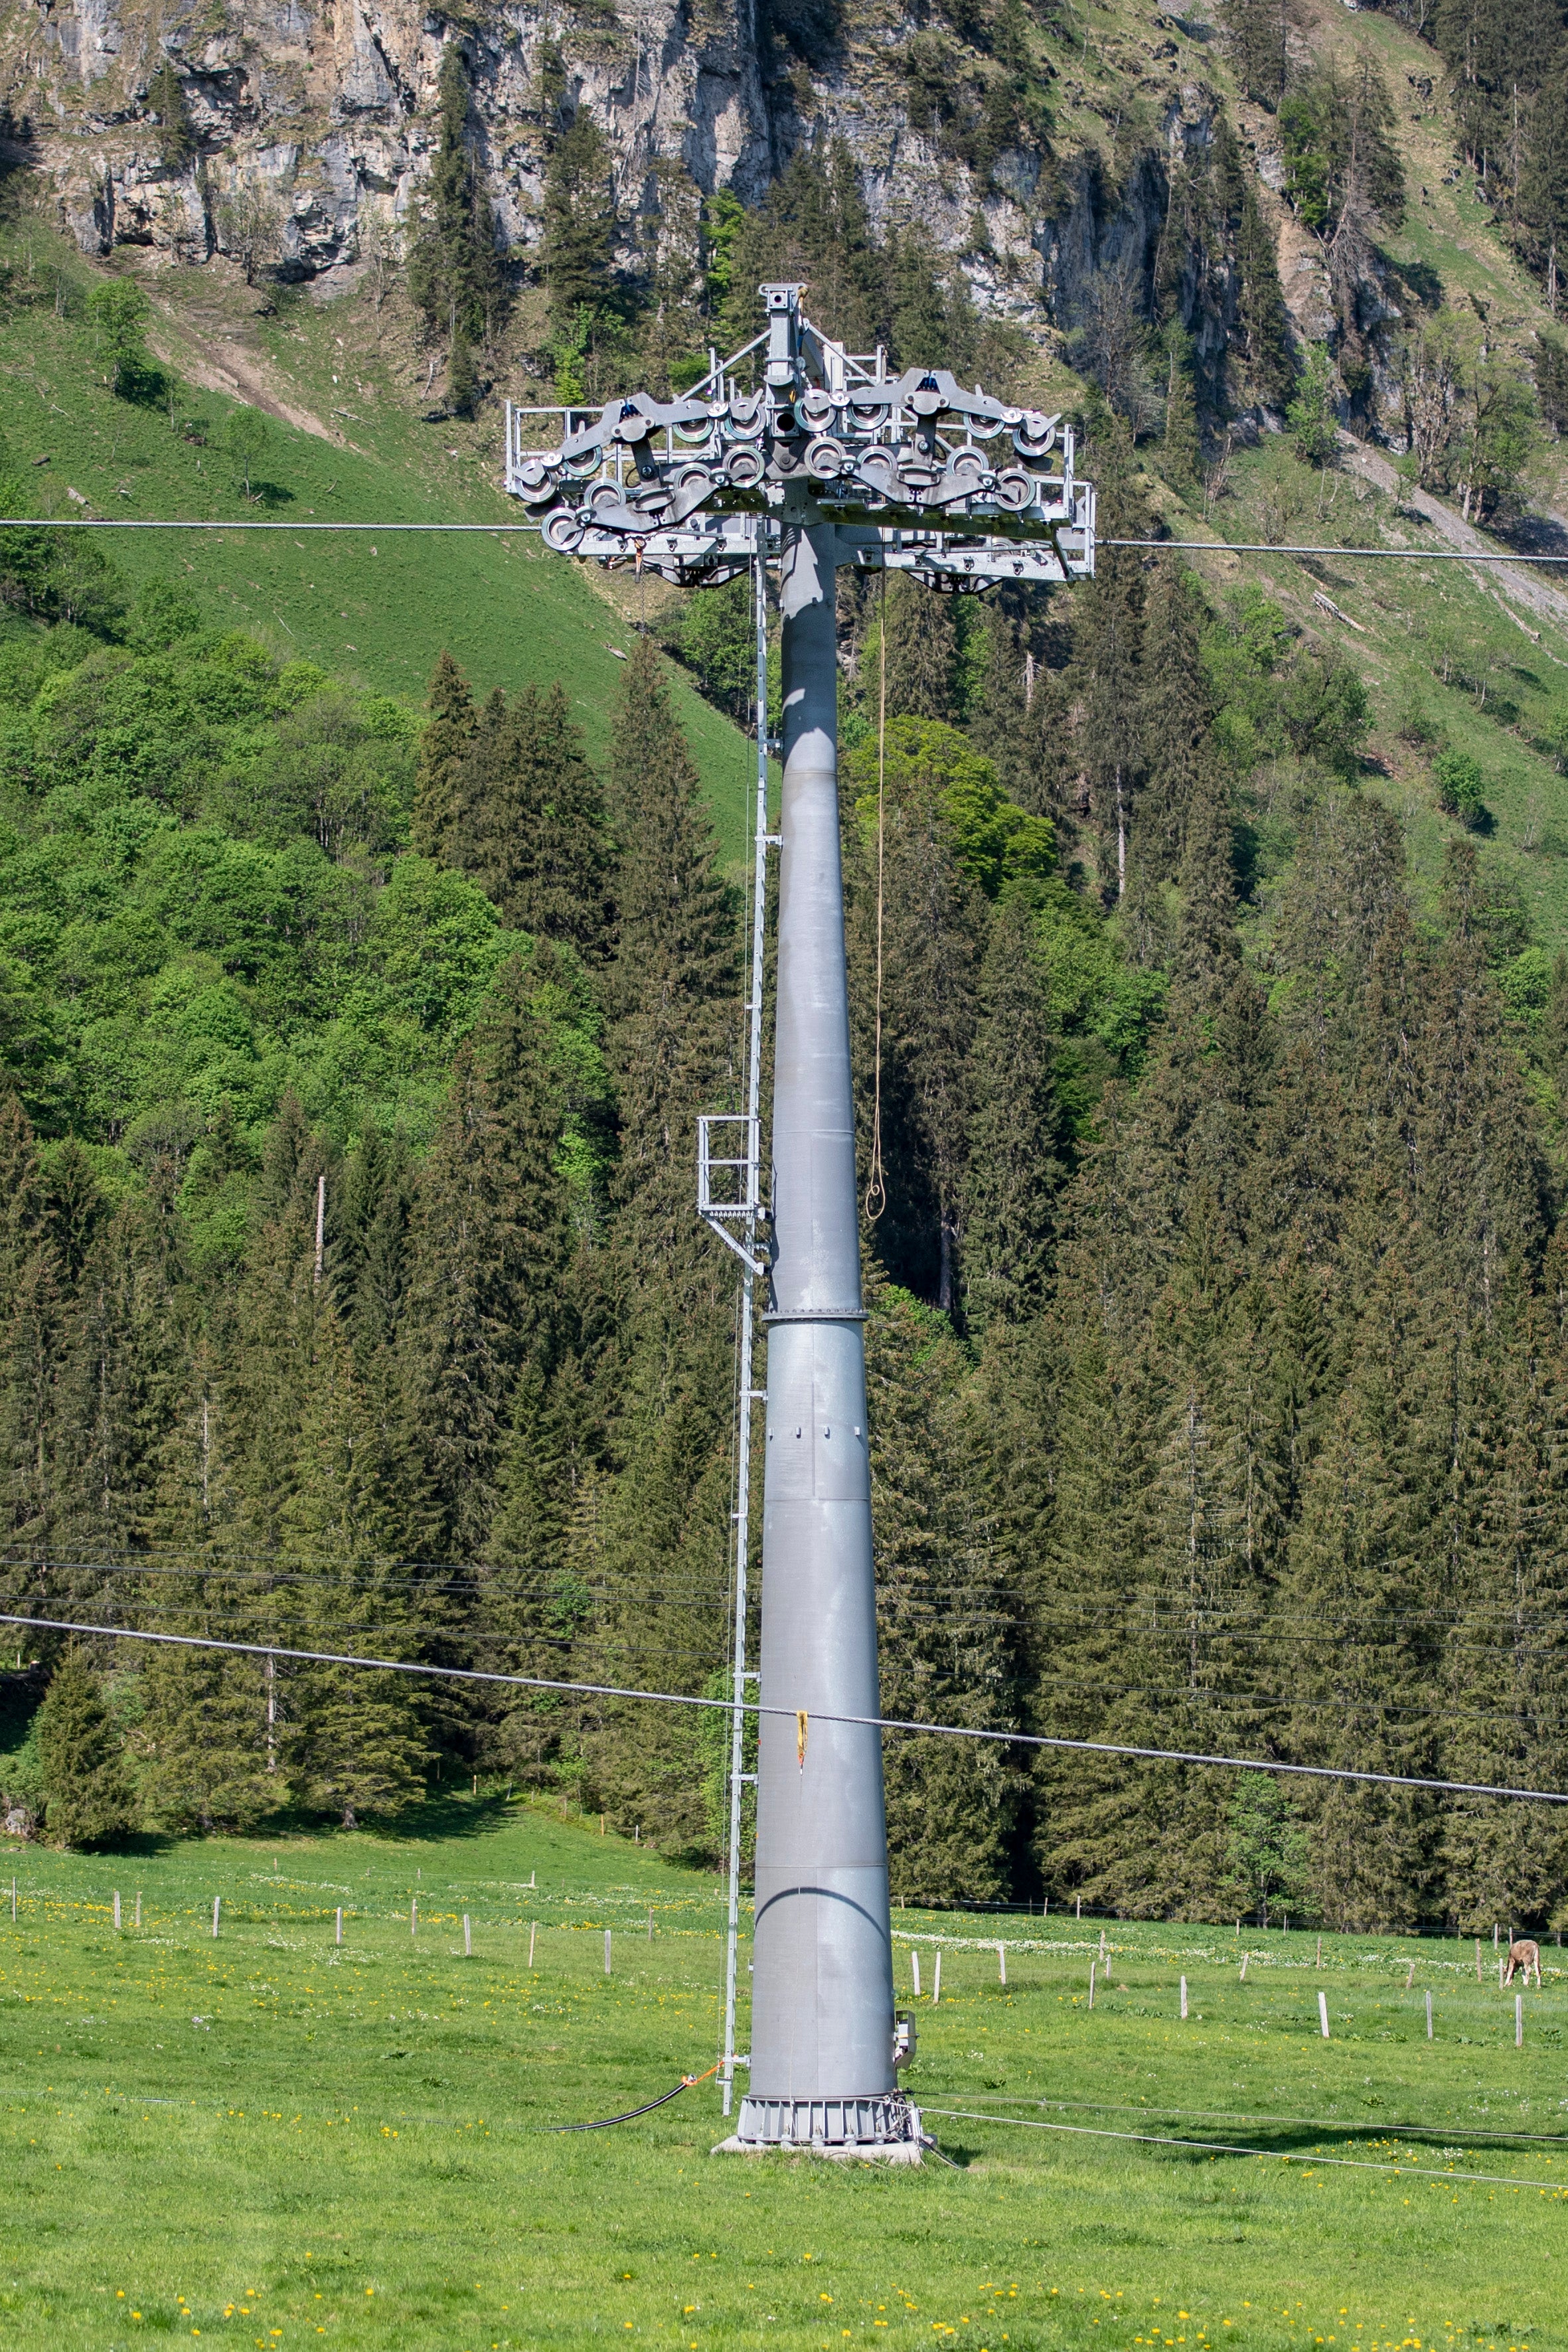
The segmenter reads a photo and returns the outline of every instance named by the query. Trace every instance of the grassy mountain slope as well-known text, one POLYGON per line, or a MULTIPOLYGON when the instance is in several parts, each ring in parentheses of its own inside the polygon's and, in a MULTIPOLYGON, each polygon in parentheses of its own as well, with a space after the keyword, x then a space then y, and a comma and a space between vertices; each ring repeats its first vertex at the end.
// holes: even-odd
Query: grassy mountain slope
MULTIPOLYGON (((22 220, 7 231, 0 256, 13 265, 13 298, 0 316, 0 426, 37 484, 37 515, 343 520, 517 522, 520 512, 499 488, 500 429, 492 408, 478 427, 417 423, 411 398, 393 399, 368 303, 353 295, 321 310, 302 297, 266 321, 242 287, 215 291, 199 272, 164 271, 153 279, 163 383, 134 402, 112 394, 85 309, 87 292, 107 274, 84 264, 63 241, 22 220), (272 411, 258 505, 247 502, 217 441, 239 393, 272 411), (203 441, 181 427, 195 418, 203 441)), ((601 753, 626 635, 616 612, 576 568, 520 537, 212 535, 124 532, 104 540, 131 582, 159 574, 188 584, 215 622, 229 619, 287 658, 303 655, 346 680, 416 703, 440 649, 449 649, 480 691, 563 679, 593 754, 601 753)), ((749 751, 733 729, 677 676, 679 711, 710 793, 727 860, 742 858, 749 751)))
MULTIPOLYGON (((1568 938, 1568 790, 1562 773, 1568 679, 1568 575, 1458 562, 1305 562, 1272 555, 1195 557, 1212 596, 1251 584, 1279 603, 1293 625, 1355 666, 1369 690, 1374 719, 1367 785, 1399 810, 1417 877, 1435 883, 1447 843, 1462 828, 1437 806, 1431 761, 1444 747, 1471 754, 1482 770, 1488 816, 1477 839, 1482 867, 1519 898, 1539 943, 1552 949, 1568 938)), ((1424 309, 1468 305, 1483 316, 1494 344, 1529 364, 1551 318, 1536 285, 1506 250, 1468 168, 1457 157, 1441 92, 1441 58, 1393 16, 1310 4, 1295 13, 1303 51, 1349 66, 1363 53, 1375 60, 1393 101, 1410 200, 1404 221, 1381 244, 1387 264, 1424 293, 1424 309)), ((1528 474, 1531 517, 1508 540, 1463 527, 1456 510, 1433 497, 1415 498, 1384 453, 1342 438, 1338 466, 1319 474, 1300 463, 1280 438, 1239 450, 1196 497, 1158 480, 1159 447, 1150 453, 1151 488, 1173 537, 1408 549, 1568 547, 1555 516, 1568 502, 1564 445, 1542 435, 1528 474)), ((1284 289, 1300 322, 1305 286, 1322 274, 1316 241, 1276 202, 1284 289)), ((1274 118, 1233 98, 1236 120, 1268 173, 1279 142, 1274 118)), ((1203 44, 1204 74, 1225 87, 1231 79, 1212 41, 1203 44)), ((1142 11, 1117 9, 1113 20, 1128 38, 1142 11)))

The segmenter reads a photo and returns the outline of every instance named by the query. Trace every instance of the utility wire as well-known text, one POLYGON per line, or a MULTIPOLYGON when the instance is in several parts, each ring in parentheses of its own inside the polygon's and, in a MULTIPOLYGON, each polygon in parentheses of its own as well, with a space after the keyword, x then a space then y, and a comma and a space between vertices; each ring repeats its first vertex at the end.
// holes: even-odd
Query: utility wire
MULTIPOLYGON (((332 1570, 289 1566, 317 1557, 309 1551, 161 1546, 104 1560, 37 1556, 16 1548, 0 1549, 0 1567, 26 1571, 211 1577, 215 1581, 267 1580, 271 1584, 323 1584, 382 1591, 400 1583, 450 1593, 491 1591, 499 1580, 546 1593, 573 1570, 523 1570, 502 1562, 466 1559, 451 1563, 393 1559, 382 1569, 332 1570), (233 1569, 232 1561, 262 1561, 258 1569, 233 1569)), ((1483 1624, 1490 1617, 1504 1622, 1510 1652, 1515 1630, 1563 1634, 1563 1619, 1554 1612, 1520 1612, 1511 1601, 1477 1601, 1457 1609, 1426 1608, 1394 1612, 1373 1608, 1364 1612, 1240 1606, 1233 1615, 1221 1605, 1137 1592, 1093 1603, 1065 1601, 1033 1607, 1027 1618, 994 1618, 1008 1624, 1068 1623, 1118 1633, 1127 1614, 1147 1612, 1149 1633, 1186 1636, 1194 1620, 1206 1642, 1241 1643, 1279 1627, 1300 1625, 1312 1630, 1296 1638, 1329 1640, 1342 1629, 1483 1624)), ((888 1597, 900 1601, 968 1591, 1004 1580, 1000 1573, 952 1582, 921 1581, 917 1588, 886 1587, 888 1597)), ((659 1594, 645 1587, 586 1586, 584 1596, 660 1603, 659 1594)), ((696 1606, 704 1588, 693 1584, 690 1594, 670 1594, 662 1605, 696 1606)), ((725 1605, 719 1588, 708 1588, 715 1605, 725 1605)), ((1486 1651, 1491 1644, 1465 1644, 1486 1651)))
MULTIPOLYGON (((749 1713, 802 1722, 802 1711, 792 1706, 591 1684, 424 1663, 310 1651, 257 1642, 243 1643, 0 1612, 0 1623, 109 1638, 120 1638, 301 1662, 342 1664, 380 1671, 663 1704, 731 1713, 739 1706, 749 1713)), ((1300 1777, 1568 1805, 1568 1793, 1255 1759, 868 1716, 821 1711, 814 1718, 819 1723, 968 1739, 992 1744, 1076 1751, 1141 1760, 1184 1763, 1300 1777)))
MULTIPOLYGON (((1185 1685, 1126 1685, 1055 1676, 1053 1688, 1112 1700, 1133 1696, 1151 1703, 1180 1706, 1310 1715, 1375 1714, 1383 1721, 1416 1724, 1434 1720, 1519 1727, 1557 1727, 1557 1706, 1539 1702, 1514 1709, 1456 1707, 1447 1702, 1417 1706, 1365 1696, 1317 1700, 1274 1695, 1227 1692, 1185 1685)), ((668 1656, 721 1664, 715 1650, 608 1640, 587 1622, 572 1633, 530 1628, 525 1634, 509 1634, 505 1628, 467 1628, 417 1620, 386 1625, 363 1621, 344 1622, 335 1629, 342 1637, 427 1634, 453 1643, 488 1643, 503 1646, 523 1643, 629 1658, 668 1656)), ((189 1599, 162 1606, 143 1604, 136 1612, 144 1619, 202 1617, 205 1622, 257 1627, 258 1608, 221 1607, 189 1599)), ((989 1619, 971 1612, 965 1622, 1016 1622, 989 1619)), ((270 1644, 266 1654, 276 1658, 286 1653, 270 1644)), ((21 1622, 42 1624, 47 1620, 29 1619, 21 1622)))
MULTIPOLYGON (((1502 1643, 1470 1642, 1447 1644, 1488 1655, 1500 1648, 1511 1654, 1519 1632, 1563 1637, 1561 1615, 1521 1613, 1511 1602, 1477 1602, 1456 1610, 1419 1609, 1396 1613, 1373 1609, 1364 1612, 1243 1608, 1231 1616, 1222 1606, 1133 1594, 1118 1601, 1040 1606, 1023 1618, 979 1609, 964 1612, 966 1620, 1011 1625, 1070 1624, 1118 1633, 1126 1616, 1146 1611, 1147 1623, 1133 1630, 1185 1642, 1194 1621, 1205 1643, 1239 1646, 1269 1638, 1308 1642, 1339 1641, 1347 1629, 1371 1634, 1380 1628, 1475 1626, 1483 1630, 1489 1618, 1501 1622, 1502 1643), (1279 1631, 1294 1625, 1310 1629, 1289 1636, 1279 1631)), ((203 1578, 216 1582, 255 1582, 268 1589, 312 1584, 374 1592, 403 1585, 445 1597, 458 1593, 489 1594, 503 1579, 510 1591, 575 1601, 559 1581, 573 1570, 525 1570, 486 1561, 434 1562, 391 1560, 388 1574, 373 1566, 361 1571, 295 1568, 289 1563, 311 1559, 311 1553, 231 1549, 215 1553, 173 1546, 113 1559, 72 1559, 0 1551, 0 1567, 27 1571, 203 1578), (242 1569, 226 1564, 239 1559, 280 1564, 242 1569)), ((580 1586, 584 1601, 630 1602, 698 1610, 727 1606, 722 1589, 693 1585, 688 1594, 633 1586, 580 1586)), ((901 1606, 923 1603, 937 1596, 970 1593, 1004 1580, 995 1575, 942 1583, 921 1580, 918 1587, 883 1586, 885 1599, 901 1606)))
POLYGON ((1105 539, 1095 541, 1098 548, 1211 553, 1254 553, 1310 558, 1425 562, 1447 560, 1470 563, 1480 562, 1552 566, 1568 566, 1568 554, 1535 554, 1440 549, 1405 549, 1240 543, 1143 539, 1105 539))
POLYGON ((295 533, 395 533, 520 534, 539 532, 539 524, 510 522, 479 523, 447 521, 414 522, 291 521, 249 519, 161 520, 131 518, 0 518, 0 529, 36 530, 69 530, 234 531, 295 533))
MULTIPOLYGON (((0 530, 69 530, 230 531, 291 533, 374 533, 539 534, 537 523, 432 521, 428 522, 280 521, 267 520, 182 520, 127 518, 0 518, 0 530)), ((1568 555, 1388 548, 1285 545, 1142 539, 1104 539, 1096 541, 1097 548, 1205 553, 1248 553, 1323 559, 1426 562, 1446 560, 1473 563, 1528 564, 1542 567, 1568 566, 1568 555)))

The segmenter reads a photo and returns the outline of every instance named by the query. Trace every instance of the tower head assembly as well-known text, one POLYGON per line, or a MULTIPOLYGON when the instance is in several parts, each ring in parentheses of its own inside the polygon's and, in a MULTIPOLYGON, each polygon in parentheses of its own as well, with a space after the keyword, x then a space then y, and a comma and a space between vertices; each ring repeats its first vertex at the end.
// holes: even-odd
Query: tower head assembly
POLYGON ((905 570, 937 590, 979 591, 1006 580, 1047 585, 1093 572, 1094 491, 1075 478, 1073 431, 1060 420, 961 386, 948 370, 914 368, 889 377, 884 352, 856 356, 813 327, 802 311, 795 284, 763 287, 767 328, 686 393, 664 403, 641 393, 613 398, 602 410, 507 407, 506 488, 538 516, 550 548, 611 564, 632 559, 680 585, 717 585, 746 566, 757 544, 756 518, 839 526, 842 560, 859 568, 905 570), (552 426, 560 437, 550 446, 540 436, 552 426))

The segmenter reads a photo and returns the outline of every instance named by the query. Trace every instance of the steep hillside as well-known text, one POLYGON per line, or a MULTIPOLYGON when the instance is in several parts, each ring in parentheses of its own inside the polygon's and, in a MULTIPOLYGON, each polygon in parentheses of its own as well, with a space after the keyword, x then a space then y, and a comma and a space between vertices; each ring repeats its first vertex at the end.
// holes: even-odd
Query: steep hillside
MULTIPOLYGON (((112 392, 89 302, 102 277, 31 211, 37 185, 12 186, 17 204, 0 233, 6 296, 0 309, 0 423, 37 515, 335 520, 516 522, 517 511, 500 491, 494 425, 413 427, 357 300, 319 308, 302 294, 259 320, 257 297, 202 277, 178 286, 156 277, 148 342, 156 360, 129 398, 112 392), (224 442, 226 420, 241 406, 265 419, 249 498, 224 442)), ((187 584, 214 621, 226 618, 285 657, 305 656, 348 681, 418 704, 438 652, 447 648, 482 691, 570 679, 574 713, 599 755, 629 636, 600 585, 521 537, 112 533, 100 542, 132 584, 157 576, 187 584)), ((677 676, 673 685, 731 863, 743 860, 750 752, 731 726, 677 676)))
MULTIPOLYGON (((1447 521, 1466 495, 1458 411, 1500 373, 1529 390, 1551 332, 1539 236, 1519 227, 1520 194, 1487 178, 1442 56, 1397 15, 1292 0, 1278 89, 1257 59, 1257 0, 1174 17, 1147 0, 1037 7, 820 0, 764 10, 652 8, 274 11, 235 0, 218 10, 18 10, 0 37, 16 155, 37 165, 14 284, 35 289, 63 267, 47 224, 150 292, 153 349, 217 420, 235 398, 271 411, 279 512, 499 517, 500 397, 599 396, 748 332, 759 269, 805 268, 830 324, 954 361, 1069 406, 1098 387, 1131 425, 1152 502, 1174 537, 1352 540, 1416 530, 1420 545, 1499 547, 1447 521), (1404 186, 1340 194, 1326 120, 1371 68, 1382 92, 1373 127, 1404 186), (1314 350, 1331 355, 1323 395, 1350 436, 1339 468, 1300 466, 1277 434, 1297 371, 1314 350), (1447 454, 1409 456, 1430 351, 1458 352, 1447 454), (852 220, 838 180, 826 215, 788 171, 838 153, 850 175, 852 220), (1191 383, 1193 451, 1165 428, 1172 365, 1191 383), (885 257, 881 293, 867 299, 858 253, 868 238, 885 257), (1262 317, 1274 268, 1286 308, 1272 352, 1262 317)), ((1476 758, 1485 776, 1479 852, 1519 891, 1545 945, 1563 933, 1568 884, 1557 850, 1568 601, 1463 565, 1306 568, 1284 559, 1199 565, 1216 591, 1254 581, 1363 675, 1373 699, 1373 763, 1407 823, 1419 870, 1433 873, 1452 824, 1436 805, 1431 758, 1445 749, 1476 758)), ((520 542, 387 541, 375 547, 182 545, 176 562, 250 628, 402 695, 417 689, 437 637, 483 682, 567 674, 592 743, 616 668, 603 593, 520 542)), ((41 512, 64 505, 64 476, 103 508, 197 511, 215 488, 213 456, 98 386, 56 400, 88 352, 79 327, 38 299, 10 310, 5 424, 40 457, 41 512)), ((1560 441, 1530 429, 1489 520, 1531 545, 1553 543, 1568 486, 1560 441)), ((744 758, 689 695, 681 701, 732 858, 739 852, 744 758)), ((658 619, 661 593, 615 583, 620 611, 658 619)), ((139 544, 122 553, 132 572, 168 567, 169 551, 139 544)))

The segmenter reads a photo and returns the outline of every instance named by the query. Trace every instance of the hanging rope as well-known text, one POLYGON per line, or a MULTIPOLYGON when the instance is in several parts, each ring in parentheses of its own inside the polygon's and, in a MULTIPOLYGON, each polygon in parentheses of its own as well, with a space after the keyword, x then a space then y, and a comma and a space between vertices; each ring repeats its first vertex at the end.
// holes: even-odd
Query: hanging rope
POLYGON ((874 1095, 869 1175, 864 1205, 868 1223, 877 1222, 887 1205, 883 1173, 880 1110, 883 958, 885 804, 886 641, 887 577, 885 568, 880 575, 880 603, 879 634, 878 801, 874 1080, 874 1095))

